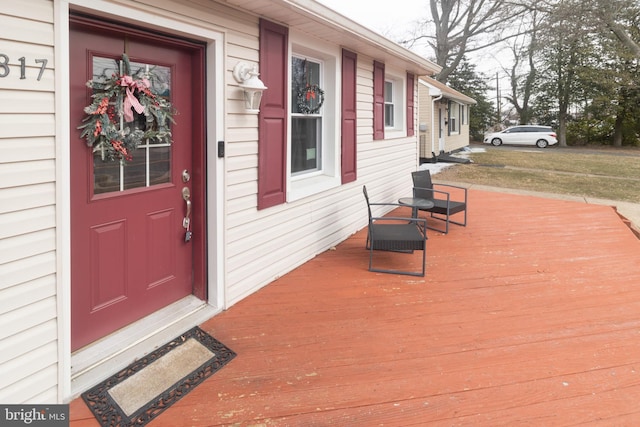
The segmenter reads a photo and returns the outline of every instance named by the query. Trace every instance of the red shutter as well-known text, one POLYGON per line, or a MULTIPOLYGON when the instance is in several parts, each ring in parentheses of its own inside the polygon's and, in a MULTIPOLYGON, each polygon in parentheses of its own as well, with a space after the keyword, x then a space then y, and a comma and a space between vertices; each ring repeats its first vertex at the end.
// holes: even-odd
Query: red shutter
POLYGON ((385 68, 384 64, 374 60, 374 71, 373 75, 374 97, 373 126, 373 140, 384 139, 384 90, 385 68))
POLYGON ((357 177, 356 136, 357 127, 356 94, 356 79, 357 57, 355 53, 343 49, 342 56, 342 104, 341 133, 342 155, 341 166, 342 184, 355 181, 357 177))
POLYGON ((414 114, 415 110, 415 75, 407 73, 407 109, 406 113, 407 117, 407 136, 411 136, 415 135, 415 118, 414 114))
POLYGON ((260 78, 268 88, 263 94, 259 116, 258 157, 258 210, 284 203, 286 199, 287 107, 287 95, 286 91, 288 79, 287 57, 288 53, 288 28, 260 19, 260 40, 259 44, 260 78))

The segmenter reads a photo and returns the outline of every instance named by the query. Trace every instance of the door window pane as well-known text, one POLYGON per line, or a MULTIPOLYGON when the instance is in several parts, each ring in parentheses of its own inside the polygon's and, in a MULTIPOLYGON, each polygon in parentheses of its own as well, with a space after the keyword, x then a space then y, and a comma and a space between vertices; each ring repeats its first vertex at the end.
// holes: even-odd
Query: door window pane
MULTIPOLYGON (((171 182, 171 148, 169 143, 162 142, 155 140, 145 140, 131 153, 132 160, 111 161, 103 158, 103 154, 99 149, 94 152, 93 160, 94 168, 94 194, 123 191, 134 188, 146 187, 171 182)), ((131 74, 135 76, 145 75, 149 79, 153 91, 161 97, 170 98, 171 92, 171 69, 167 67, 130 61, 131 74)), ((122 61, 110 58, 93 57, 93 79, 97 80, 110 78, 113 74, 121 73, 122 61)), ((113 118, 121 129, 127 128, 130 130, 145 129, 146 121, 144 114, 138 114, 134 111, 134 120, 129 123, 118 117, 113 118)))

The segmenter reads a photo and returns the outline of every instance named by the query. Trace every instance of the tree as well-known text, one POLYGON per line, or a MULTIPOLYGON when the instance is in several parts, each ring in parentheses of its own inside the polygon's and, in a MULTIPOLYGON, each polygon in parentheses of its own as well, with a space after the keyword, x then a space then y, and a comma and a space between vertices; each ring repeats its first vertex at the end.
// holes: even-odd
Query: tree
MULTIPOLYGON (((637 141, 637 118, 638 57, 633 47, 634 37, 638 38, 639 6, 631 0, 565 0, 556 3, 549 14, 550 24, 545 32, 544 48, 540 50, 540 58, 545 62, 544 87, 548 94, 554 93, 557 98, 559 144, 566 145, 567 137, 567 125, 570 119, 569 108, 580 103, 585 106, 579 120, 596 125, 600 136, 607 128, 611 128, 610 134, 614 145, 619 146, 625 141, 637 141)), ((579 129, 588 129, 588 126, 573 126, 579 129)))
POLYGON ((614 99, 617 107, 615 117, 613 140, 613 145, 619 147, 626 143, 637 145, 640 141, 640 121, 639 117, 640 91, 639 85, 640 77, 640 45, 633 40, 640 38, 638 27, 640 23, 640 5, 634 2, 616 0, 607 2, 598 1, 604 13, 597 15, 611 32, 618 43, 610 48, 614 55, 617 86, 614 99))
POLYGON ((502 68, 509 77, 511 93, 505 96, 506 100, 511 103, 514 107, 518 116, 520 124, 528 124, 533 122, 535 109, 534 110, 533 101, 536 95, 538 80, 538 72, 535 59, 536 54, 539 48, 538 43, 538 33, 544 24, 541 14, 534 10, 530 16, 531 20, 523 20, 524 29, 521 31, 523 35, 513 39, 510 48, 513 56, 510 69, 502 68))
POLYGON ((590 85, 599 89, 598 96, 594 98, 587 110, 592 118, 598 119, 603 123, 608 123, 612 125, 612 129, 610 137, 612 145, 618 147, 628 144, 638 144, 640 92, 638 85, 640 78, 640 60, 634 57, 632 53, 618 42, 614 43, 610 40, 605 39, 601 41, 600 66, 583 79, 590 85))
MULTIPOLYGON (((598 32, 605 30, 611 33, 619 43, 631 52, 636 58, 640 58, 640 45, 630 32, 634 25, 628 16, 636 16, 639 5, 637 0, 533 0, 532 8, 548 14, 553 14, 565 19, 574 19, 578 18, 585 31, 598 32)), ((637 30, 637 21, 635 26, 637 30)))
POLYGON ((518 19, 526 10, 519 2, 515 4, 508 0, 429 0, 431 18, 420 23, 414 35, 401 43, 412 47, 417 41, 426 39, 429 46, 433 49, 435 56, 435 62, 443 68, 436 78, 439 82, 446 83, 449 77, 468 53, 480 50, 516 36, 512 31, 507 31, 511 22, 518 19))
POLYGON ((614 35, 618 42, 637 58, 640 58, 640 44, 633 39, 630 30, 634 28, 637 30, 638 2, 633 0, 591 0, 586 3, 590 6, 589 11, 595 22, 602 23, 614 35), (636 21, 634 25, 633 18, 635 15, 636 21))
POLYGON ((466 57, 463 57, 458 67, 452 73, 449 77, 449 86, 469 97, 473 98, 477 103, 470 110, 470 135, 473 140, 482 140, 485 130, 491 126, 493 118, 496 114, 493 106, 487 98, 487 93, 490 89, 489 84, 490 78, 481 74, 476 71, 476 66, 468 61, 466 57))
MULTIPOLYGON (((465 74, 465 55, 505 41, 510 41, 514 61, 504 68, 510 79, 510 92, 505 98, 513 105, 521 123, 536 122, 553 126, 557 129, 560 145, 567 145, 568 129, 583 129, 588 141, 594 135, 608 135, 614 145, 640 143, 640 95, 638 70, 640 58, 640 3, 635 0, 428 0, 430 17, 422 21, 405 43, 409 47, 424 39, 433 50, 434 60, 443 70, 435 77, 444 84, 456 78, 456 73, 465 74), (587 126, 575 126, 582 120, 587 126)), ((464 93, 458 80, 452 86, 464 93)), ((481 103, 486 98, 477 95, 471 95, 481 103)))

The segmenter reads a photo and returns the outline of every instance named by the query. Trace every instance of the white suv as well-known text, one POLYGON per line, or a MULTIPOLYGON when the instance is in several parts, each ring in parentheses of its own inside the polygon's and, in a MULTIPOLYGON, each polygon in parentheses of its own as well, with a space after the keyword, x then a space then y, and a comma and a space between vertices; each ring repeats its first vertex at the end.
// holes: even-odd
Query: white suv
POLYGON ((506 129, 500 132, 485 135, 484 142, 496 146, 503 144, 526 145, 535 145, 540 148, 544 148, 550 145, 557 144, 557 136, 551 127, 546 126, 528 125, 518 125, 506 129))

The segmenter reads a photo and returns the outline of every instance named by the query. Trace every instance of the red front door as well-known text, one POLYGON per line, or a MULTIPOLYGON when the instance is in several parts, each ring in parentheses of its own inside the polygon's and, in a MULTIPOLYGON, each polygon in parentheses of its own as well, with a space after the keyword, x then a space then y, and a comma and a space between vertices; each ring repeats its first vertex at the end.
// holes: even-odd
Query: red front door
POLYGON ((204 236, 202 176, 203 162, 193 158, 203 158, 203 49, 200 45, 150 34, 118 26, 101 24, 82 18, 73 18, 70 31, 71 131, 71 275, 72 351, 82 347, 167 305, 193 293, 203 298, 203 242, 204 236), (160 95, 168 98, 177 112, 174 117, 176 123, 171 126, 173 140, 171 144, 144 141, 134 153, 132 161, 111 161, 103 159, 100 151, 92 152, 76 129, 85 115, 83 108, 91 103, 91 92, 85 84, 88 80, 112 75, 120 69, 123 52, 129 56, 132 73, 139 68, 154 72, 154 88, 160 95), (192 239, 186 243, 183 220, 187 212, 187 203, 183 195, 187 190, 190 194, 192 239))

